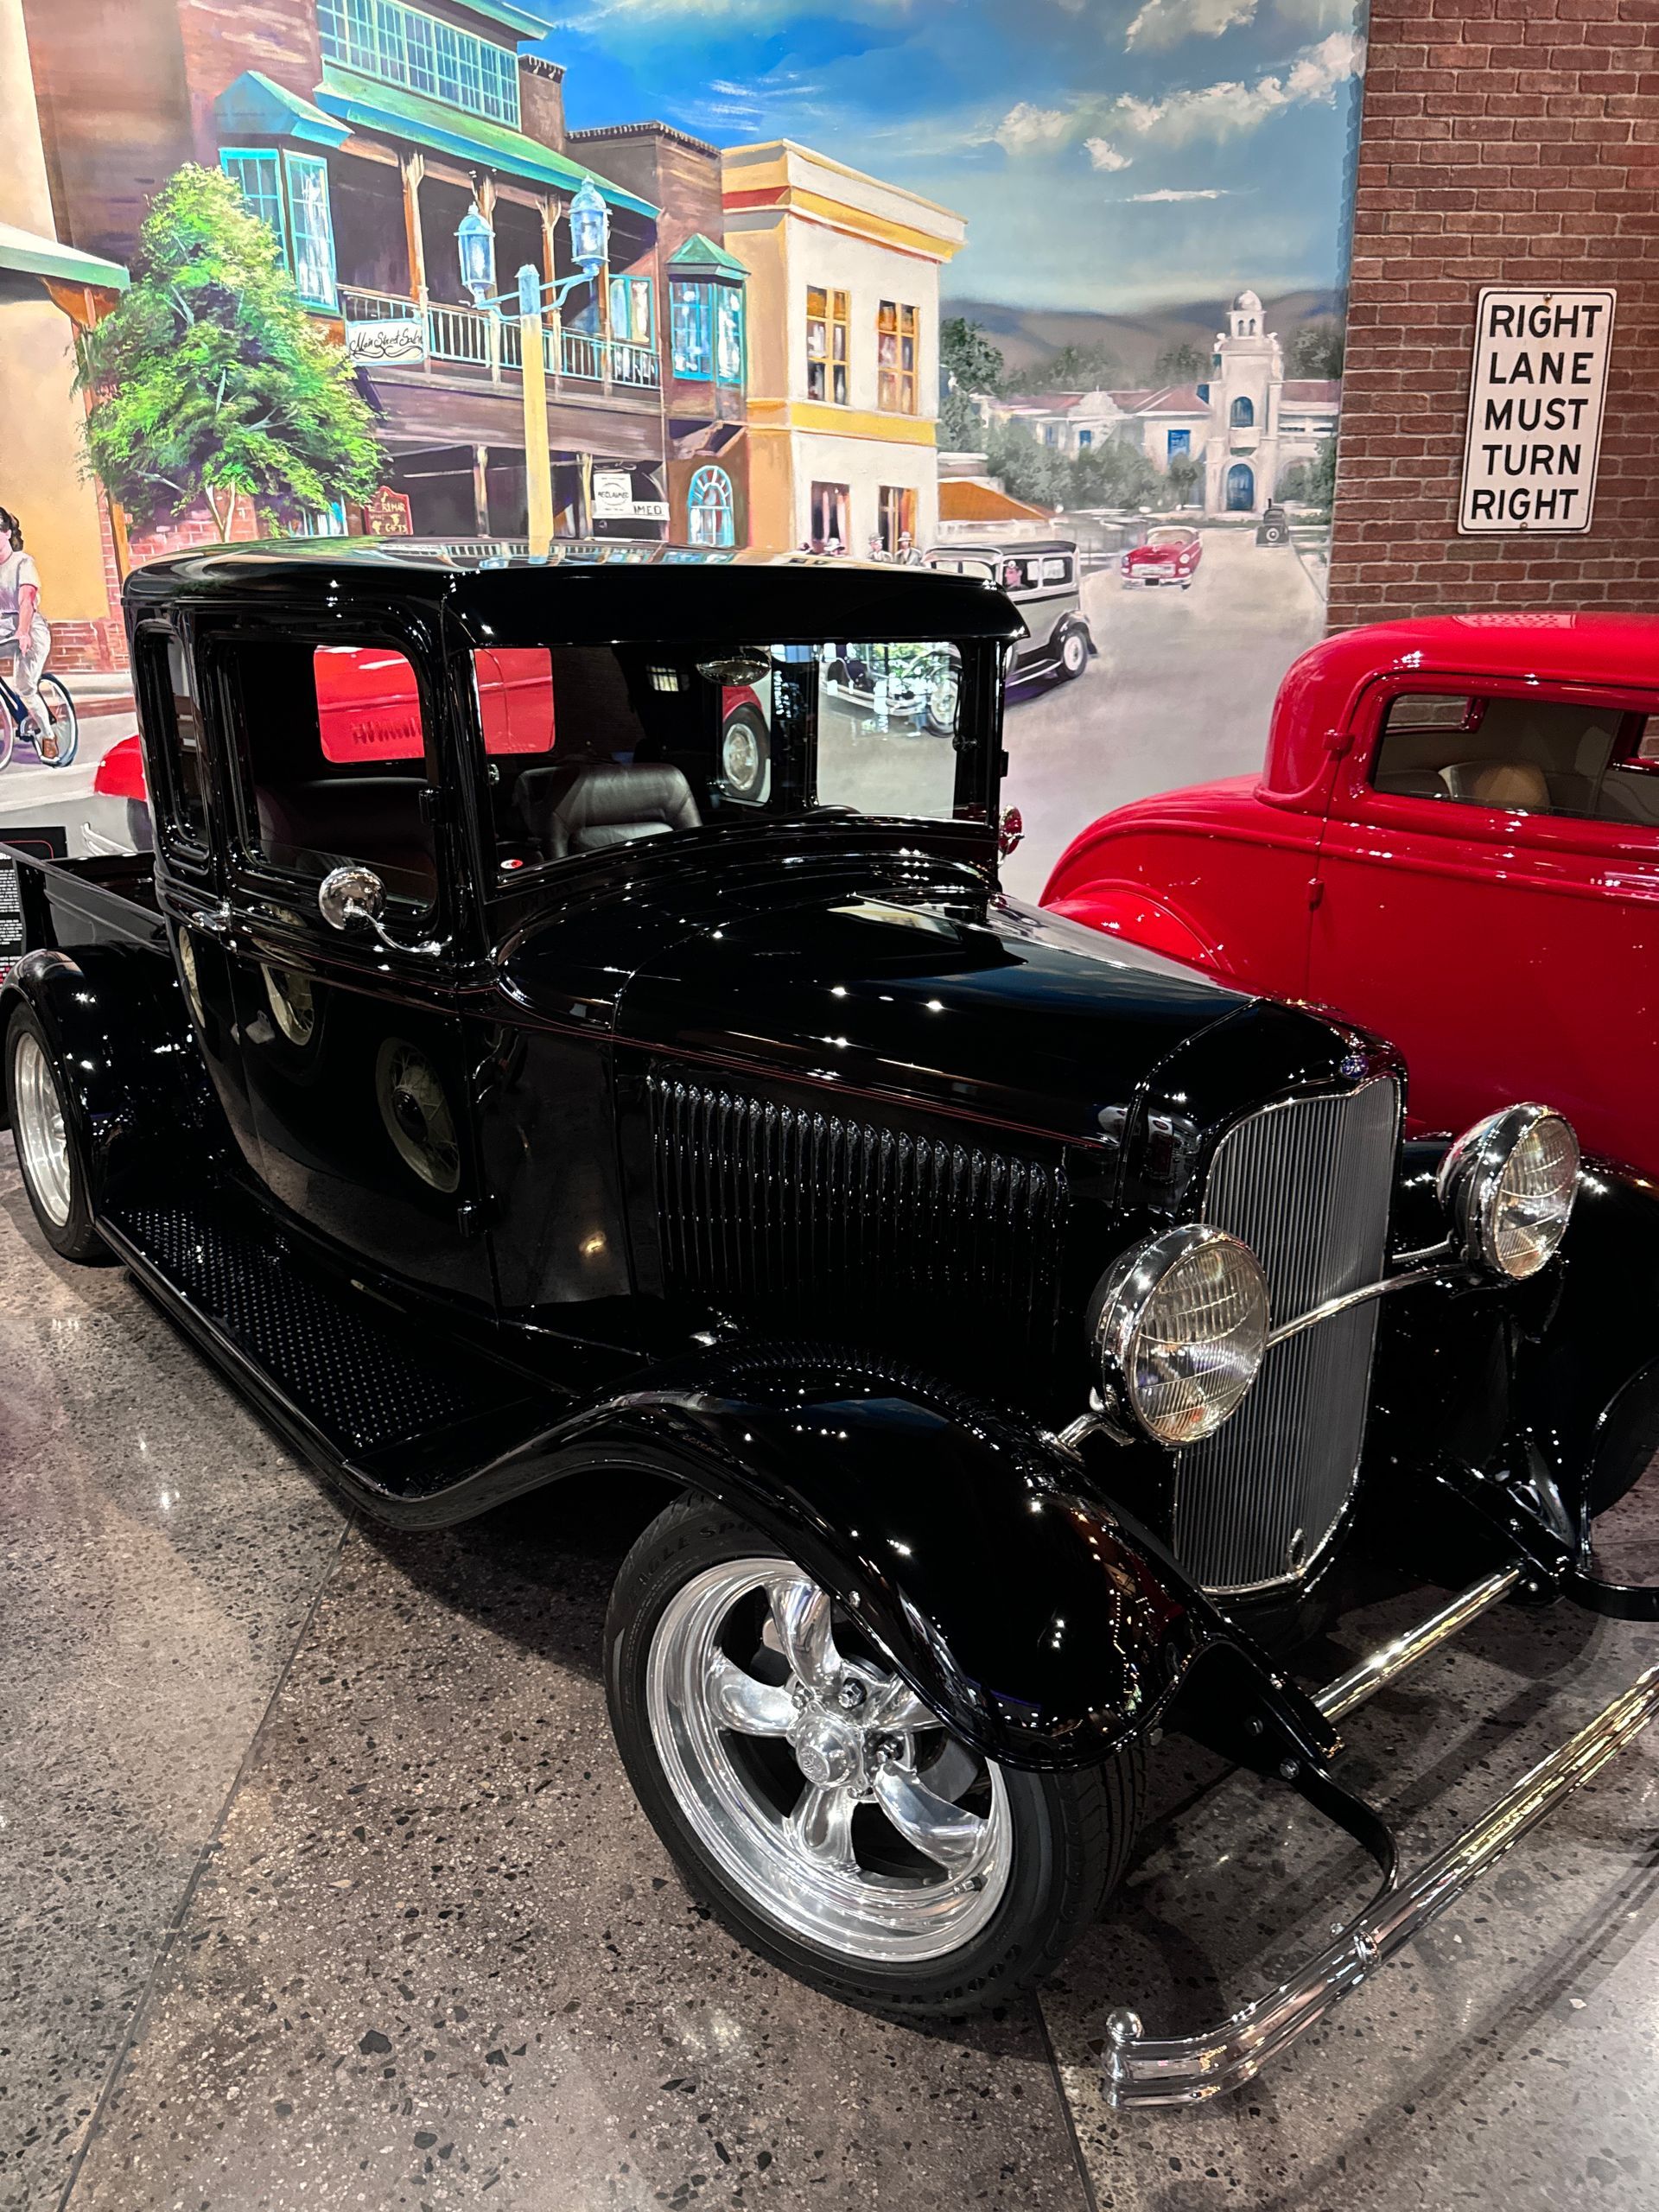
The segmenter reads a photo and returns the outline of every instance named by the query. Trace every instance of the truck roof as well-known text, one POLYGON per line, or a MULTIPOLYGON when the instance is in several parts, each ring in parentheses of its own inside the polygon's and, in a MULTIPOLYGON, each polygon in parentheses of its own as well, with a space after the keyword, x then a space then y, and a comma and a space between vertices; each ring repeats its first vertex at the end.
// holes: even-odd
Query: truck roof
POLYGON ((922 639, 1013 640, 1024 634, 1024 624, 1006 595, 990 580, 905 565, 756 549, 699 549, 626 540, 559 541, 549 558, 531 558, 521 542, 353 538, 276 540, 200 548, 142 565, 130 575, 124 596, 136 615, 180 600, 338 608, 345 599, 410 609, 445 607, 477 638, 646 643, 734 637, 760 642, 922 639))

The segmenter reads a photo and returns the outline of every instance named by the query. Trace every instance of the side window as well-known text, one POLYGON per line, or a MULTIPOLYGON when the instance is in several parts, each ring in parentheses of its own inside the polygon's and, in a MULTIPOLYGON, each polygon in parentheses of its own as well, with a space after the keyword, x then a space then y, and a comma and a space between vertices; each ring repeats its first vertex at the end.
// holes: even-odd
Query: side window
POLYGON ((437 884, 435 838, 426 799, 428 746, 421 691, 414 667, 403 653, 387 647, 343 648, 238 639, 226 645, 223 666, 232 724, 240 743, 242 839, 251 856, 277 870, 316 881, 346 861, 365 864, 382 879, 389 900, 423 909, 435 904, 437 884))
POLYGON ((1519 697, 1416 693, 1398 696, 1389 706, 1375 755, 1371 780, 1379 792, 1446 801, 1505 812, 1531 812, 1597 819, 1609 810, 1609 771, 1621 757, 1628 760, 1641 718, 1616 707, 1519 697))
POLYGON ((950 819, 954 812, 957 760, 954 747, 960 695, 960 661, 957 648, 946 643, 838 643, 817 648, 818 671, 815 800, 821 806, 849 807, 865 814, 950 819), (916 741, 893 743, 894 733, 916 741))
POLYGON ((143 700, 145 746, 162 836, 168 846, 205 853, 208 845, 207 777, 201 724, 186 649, 175 637, 152 631, 140 632, 137 649, 140 695, 143 700))

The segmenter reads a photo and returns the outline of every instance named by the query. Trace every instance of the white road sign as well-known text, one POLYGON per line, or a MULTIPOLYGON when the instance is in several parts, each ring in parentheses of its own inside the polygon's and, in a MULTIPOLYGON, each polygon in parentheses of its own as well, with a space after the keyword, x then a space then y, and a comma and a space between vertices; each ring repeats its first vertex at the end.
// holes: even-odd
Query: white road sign
POLYGON ((1557 289, 1487 286, 1479 295, 1459 528, 1461 534, 1583 532, 1591 525, 1616 295, 1612 289, 1557 289))

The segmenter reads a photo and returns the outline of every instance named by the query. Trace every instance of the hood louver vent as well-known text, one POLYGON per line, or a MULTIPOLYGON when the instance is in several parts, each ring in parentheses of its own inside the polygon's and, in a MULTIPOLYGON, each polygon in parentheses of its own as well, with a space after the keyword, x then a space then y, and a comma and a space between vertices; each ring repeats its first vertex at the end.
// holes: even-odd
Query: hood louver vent
POLYGON ((650 1096, 665 1287, 670 1290, 764 1303, 795 1320, 809 1308, 847 1335, 861 1334, 873 1303, 909 1322, 912 1338, 932 1314, 968 1321, 971 1338, 986 1329, 1004 1353, 1050 1356, 1054 1346, 1067 1194, 1063 1166, 963 1142, 913 1135, 832 1111, 777 1103, 673 1077, 652 1077, 650 1096))

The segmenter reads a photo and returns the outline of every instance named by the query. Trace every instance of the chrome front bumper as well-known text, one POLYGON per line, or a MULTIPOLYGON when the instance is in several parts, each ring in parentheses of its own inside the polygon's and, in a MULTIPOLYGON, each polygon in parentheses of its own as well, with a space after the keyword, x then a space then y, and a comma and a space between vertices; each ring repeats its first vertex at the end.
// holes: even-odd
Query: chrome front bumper
MULTIPOLYGON (((1196 2102, 1228 2093, 1246 2082, 1395 1955, 1527 1833, 1631 1743, 1659 1711, 1659 1665, 1647 1670, 1573 1737, 1537 1764, 1495 1807, 1421 1868, 1389 1885, 1296 1975, 1212 2028, 1185 2037, 1148 2037, 1135 2012, 1121 2010, 1109 2019, 1104 2084, 1112 2103, 1126 2107, 1196 2102)), ((1414 1630, 1327 1687, 1315 1700, 1329 1719, 1351 1710, 1506 1596, 1521 1577, 1507 1572, 1475 1586, 1414 1630)))

